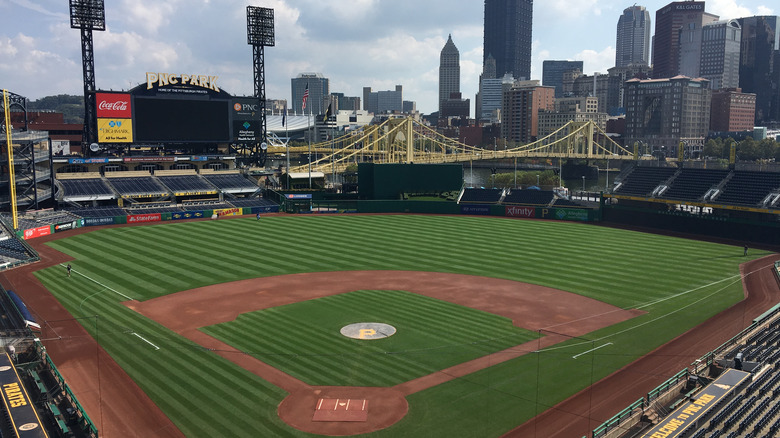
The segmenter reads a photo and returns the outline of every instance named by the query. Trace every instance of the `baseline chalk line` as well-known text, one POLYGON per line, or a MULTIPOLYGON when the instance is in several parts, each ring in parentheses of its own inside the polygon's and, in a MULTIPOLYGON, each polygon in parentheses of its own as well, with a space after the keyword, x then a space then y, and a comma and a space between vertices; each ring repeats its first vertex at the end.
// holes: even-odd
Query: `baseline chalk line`
POLYGON ((135 332, 131 332, 131 334, 132 334, 145 342, 153 347, 157 350, 161 349, 160 348, 135 332))
POLYGON ((612 345, 614 344, 610 342, 597 347, 596 347, 576 355, 572 356, 573 359, 577 359, 578 357, 594 351, 607 346, 612 345))

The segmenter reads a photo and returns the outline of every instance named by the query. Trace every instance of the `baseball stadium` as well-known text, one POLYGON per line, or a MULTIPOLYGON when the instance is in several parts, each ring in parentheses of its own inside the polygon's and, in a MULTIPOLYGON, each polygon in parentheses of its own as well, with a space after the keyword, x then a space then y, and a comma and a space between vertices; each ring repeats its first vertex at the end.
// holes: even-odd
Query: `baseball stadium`
MULTIPOLYGON (((445 138, 414 120, 395 118, 333 136, 336 118, 327 113, 312 125, 309 118, 266 115, 262 47, 273 46, 273 10, 250 7, 246 10, 257 84, 255 96, 234 96, 219 87, 218 76, 148 72, 144 82, 126 92, 95 89, 93 59, 85 59, 85 125, 81 153, 55 154, 49 133, 27 128, 24 97, 4 92, 0 198, 0 381, 0 437, 294 437, 339 436, 382 437, 662 438, 773 437, 780 431, 780 352, 780 166, 726 160, 690 160, 681 142, 677 158, 645 157, 616 143, 593 123, 570 123, 543 139, 513 148, 486 150, 445 138), (491 174, 488 189, 474 182, 474 164, 491 174)), ((76 7, 71 18, 86 51, 104 20, 76 7)))

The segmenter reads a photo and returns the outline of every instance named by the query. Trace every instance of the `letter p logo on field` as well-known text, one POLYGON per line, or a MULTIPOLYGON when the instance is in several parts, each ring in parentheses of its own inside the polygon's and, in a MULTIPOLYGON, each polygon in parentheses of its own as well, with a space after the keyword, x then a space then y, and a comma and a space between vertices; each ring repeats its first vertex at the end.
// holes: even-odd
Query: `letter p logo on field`
POLYGON ((362 339, 376 335, 376 330, 374 329, 360 329, 359 332, 359 338, 362 339))

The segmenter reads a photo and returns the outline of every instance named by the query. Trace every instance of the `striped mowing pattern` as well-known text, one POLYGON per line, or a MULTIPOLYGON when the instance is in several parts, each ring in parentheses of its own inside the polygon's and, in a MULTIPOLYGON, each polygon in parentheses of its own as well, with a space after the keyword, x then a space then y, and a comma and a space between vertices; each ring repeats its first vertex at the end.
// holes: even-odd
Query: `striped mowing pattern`
MULTIPOLYGON (((616 369, 737 301, 741 295, 740 282, 714 283, 738 273, 738 264, 746 260, 739 248, 584 225, 494 218, 393 215, 385 216, 275 216, 258 221, 249 218, 105 229, 52 242, 51 246, 74 257, 72 278, 66 278, 60 266, 35 273, 75 317, 99 316, 96 331, 93 317, 81 321, 91 333, 98 334, 100 343, 189 437, 237 436, 305 436, 280 422, 275 408, 286 394, 277 388, 120 305, 124 299, 115 292, 141 300, 206 285, 242 279, 305 272, 378 269, 451 272, 517 280, 584 294, 624 308, 643 306, 649 314, 587 336, 592 339, 604 337, 611 346, 597 350, 594 371, 570 357, 594 346, 519 358, 410 396, 410 412, 404 420, 375 436, 468 436, 495 436, 616 369), (157 350, 130 333, 137 333, 161 348, 157 350)), ((426 365, 411 360, 400 373, 415 372, 426 365)), ((349 378, 369 379, 363 369, 349 368, 349 378)), ((320 349, 319 342, 311 342, 311 350, 320 349)), ((370 378, 386 379, 384 374, 370 378)))
POLYGON ((201 329, 209 334, 312 385, 355 386, 391 386, 535 339, 537 334, 513 326, 509 319, 473 309, 408 292, 371 290, 347 293, 241 315, 237 320, 201 329), (338 332, 342 327, 357 322, 384 322, 399 330, 393 336, 380 340, 357 340, 344 337, 338 332))

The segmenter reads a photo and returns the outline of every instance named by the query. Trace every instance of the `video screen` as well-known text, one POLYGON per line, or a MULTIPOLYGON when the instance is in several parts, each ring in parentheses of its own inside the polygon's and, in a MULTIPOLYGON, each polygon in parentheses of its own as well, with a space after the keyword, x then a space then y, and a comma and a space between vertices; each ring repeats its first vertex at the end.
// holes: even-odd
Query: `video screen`
POLYGON ((134 111, 135 142, 230 142, 229 101, 222 101, 179 99, 135 98, 133 107, 134 111))

